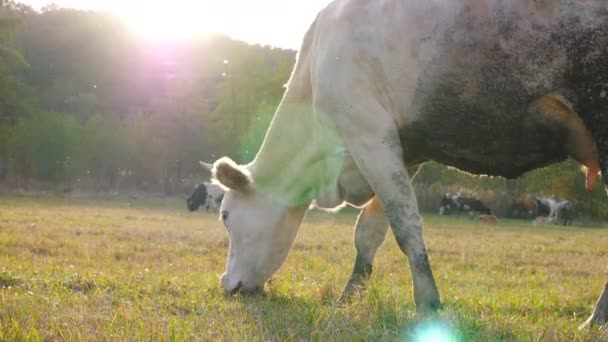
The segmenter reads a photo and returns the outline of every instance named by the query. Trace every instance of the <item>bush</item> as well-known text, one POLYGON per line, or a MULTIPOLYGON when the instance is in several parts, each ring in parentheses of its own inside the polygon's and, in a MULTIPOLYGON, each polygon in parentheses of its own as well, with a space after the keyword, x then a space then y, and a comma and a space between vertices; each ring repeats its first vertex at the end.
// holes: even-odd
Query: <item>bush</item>
POLYGON ((78 148, 82 139, 82 128, 70 114, 40 111, 32 114, 17 123, 10 135, 8 144, 9 156, 9 172, 22 175, 26 178, 34 177, 40 180, 56 182, 69 180, 73 174, 77 172, 77 164, 74 160, 79 157, 78 148))

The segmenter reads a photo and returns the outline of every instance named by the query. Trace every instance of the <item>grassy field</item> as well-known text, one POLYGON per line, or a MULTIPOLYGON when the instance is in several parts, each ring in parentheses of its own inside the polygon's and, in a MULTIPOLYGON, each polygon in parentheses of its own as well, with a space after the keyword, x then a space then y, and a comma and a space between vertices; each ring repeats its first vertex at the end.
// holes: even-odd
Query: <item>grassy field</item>
POLYGON ((15 198, 0 198, 0 340, 366 340, 426 340, 420 336, 442 329, 447 338, 434 341, 571 341, 608 340, 608 333, 595 330, 579 332, 576 327, 587 318, 608 276, 608 230, 596 228, 533 227, 530 222, 502 220, 499 226, 486 225, 463 218, 443 218, 425 215, 425 236, 432 264, 445 307, 436 317, 423 320, 416 315, 407 260, 399 251, 391 233, 377 254, 374 271, 367 290, 347 305, 336 305, 335 301, 349 276, 354 256, 352 227, 355 219, 354 213, 332 215, 315 212, 308 216, 285 264, 267 286, 264 296, 227 298, 219 287, 219 276, 223 271, 228 242, 223 226, 212 215, 186 213, 182 200, 158 200, 145 202, 15 198))

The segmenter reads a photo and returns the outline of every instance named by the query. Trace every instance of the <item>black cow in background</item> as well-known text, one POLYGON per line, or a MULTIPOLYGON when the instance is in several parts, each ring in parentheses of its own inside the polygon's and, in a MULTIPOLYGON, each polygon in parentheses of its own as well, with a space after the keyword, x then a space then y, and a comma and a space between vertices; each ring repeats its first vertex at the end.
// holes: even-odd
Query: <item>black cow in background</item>
POLYGON ((555 223, 563 225, 571 225, 574 214, 574 203, 565 199, 564 201, 557 203, 555 211, 555 223))
POLYGON ((459 200, 461 204, 460 211, 468 211, 469 213, 473 213, 489 215, 491 214, 491 210, 480 200, 474 198, 460 197, 459 200))
POLYGON ((462 195, 459 193, 453 193, 447 192, 442 196, 441 203, 439 209, 439 215, 448 215, 455 211, 459 211, 460 205, 459 199, 462 195))
POLYGON ((195 189, 191 195, 187 200, 187 206, 190 212, 195 211, 199 209, 199 207, 203 206, 206 212, 217 212, 219 209, 224 195, 224 191, 219 185, 208 182, 204 182, 196 186, 195 189))
POLYGON ((441 203, 439 210, 439 215, 448 215, 454 212, 460 213, 463 212, 467 212, 470 214, 481 214, 490 215, 492 212, 483 202, 478 199, 469 197, 465 197, 460 193, 451 193, 447 192, 442 198, 441 203))

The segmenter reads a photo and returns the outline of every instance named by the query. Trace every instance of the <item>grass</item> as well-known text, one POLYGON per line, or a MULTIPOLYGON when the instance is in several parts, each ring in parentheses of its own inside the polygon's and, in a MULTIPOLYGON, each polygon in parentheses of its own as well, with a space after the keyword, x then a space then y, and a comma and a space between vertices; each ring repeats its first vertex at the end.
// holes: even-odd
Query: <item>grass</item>
POLYGON ((285 264, 268 285, 264 295, 253 297, 226 297, 219 286, 219 275, 223 272, 228 242, 224 229, 213 215, 186 213, 183 202, 175 200, 100 201, 48 198, 0 198, 0 340, 355 340, 395 340, 414 341, 433 326, 449 331, 453 341, 580 341, 608 339, 608 333, 595 330, 578 331, 576 327, 588 317, 608 276, 608 236, 606 229, 556 226, 533 227, 530 222, 502 220, 499 226, 487 225, 464 218, 425 217, 425 236, 434 272, 445 307, 435 318, 423 319, 416 314, 411 292, 411 280, 406 258, 399 252, 391 233, 377 254, 374 271, 367 290, 346 306, 334 304, 349 275, 354 256, 352 227, 355 219, 353 212, 336 215, 315 212, 308 216, 285 264))

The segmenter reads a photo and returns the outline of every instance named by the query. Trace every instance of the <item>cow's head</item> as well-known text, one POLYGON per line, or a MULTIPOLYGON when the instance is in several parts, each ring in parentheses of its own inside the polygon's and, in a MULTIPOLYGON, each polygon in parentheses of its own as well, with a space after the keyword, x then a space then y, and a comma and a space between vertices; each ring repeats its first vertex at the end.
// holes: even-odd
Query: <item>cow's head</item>
POLYGON ((206 201, 207 194, 207 190, 205 184, 201 184, 197 185, 191 196, 187 198, 187 206, 189 210, 190 211, 194 211, 198 210, 201 205, 206 201))
POLYGON ((291 247, 308 206, 306 205, 294 208, 290 208, 257 189, 249 171, 245 166, 238 165, 228 158, 224 157, 212 164, 200 163, 212 171, 214 179, 222 185, 226 190, 221 207, 220 214, 229 236, 229 245, 228 258, 225 271, 221 278, 222 285, 229 293, 242 292, 256 292, 262 290, 265 283, 283 263, 291 247))

